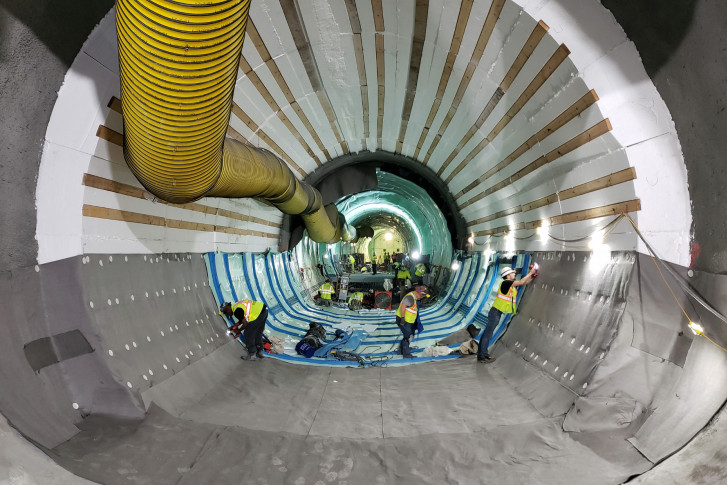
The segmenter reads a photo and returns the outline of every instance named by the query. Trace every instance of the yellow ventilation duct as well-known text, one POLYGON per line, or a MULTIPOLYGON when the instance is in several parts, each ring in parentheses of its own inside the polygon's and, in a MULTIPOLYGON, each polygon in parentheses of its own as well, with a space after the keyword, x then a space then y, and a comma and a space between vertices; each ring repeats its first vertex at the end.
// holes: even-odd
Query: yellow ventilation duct
POLYGON ((298 180, 283 161, 271 153, 225 138, 228 125, 250 0, 192 0, 180 1, 118 0, 116 13, 124 126, 124 155, 130 169, 147 190, 163 200, 175 203, 185 203, 207 196, 230 197, 262 197, 273 203, 284 213, 301 215, 313 241, 329 243, 339 241, 343 232, 335 206, 323 207, 320 192, 298 180))

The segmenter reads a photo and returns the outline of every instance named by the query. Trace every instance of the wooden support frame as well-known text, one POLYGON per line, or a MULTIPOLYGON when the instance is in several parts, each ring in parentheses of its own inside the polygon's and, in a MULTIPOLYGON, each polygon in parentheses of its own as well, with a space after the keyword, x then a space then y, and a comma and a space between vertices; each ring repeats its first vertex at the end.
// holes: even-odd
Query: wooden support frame
POLYGON ((550 226, 558 225, 617 215, 624 213, 631 213, 641 210, 641 204, 639 199, 634 199, 629 201, 621 202, 599 207, 572 212, 540 220, 519 223, 513 227, 507 226, 503 226, 476 232, 474 232, 474 236, 484 236, 497 234, 512 230, 536 229, 545 223, 550 226))

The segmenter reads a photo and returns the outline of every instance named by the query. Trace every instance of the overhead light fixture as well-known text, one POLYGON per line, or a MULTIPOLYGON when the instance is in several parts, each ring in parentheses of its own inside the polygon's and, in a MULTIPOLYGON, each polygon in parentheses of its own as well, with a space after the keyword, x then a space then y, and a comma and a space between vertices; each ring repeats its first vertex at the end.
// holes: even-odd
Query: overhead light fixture
POLYGON ((458 261, 454 261, 451 266, 451 268, 453 271, 457 271, 460 267, 460 265, 458 261))
POLYGON ((414 260, 418 260, 420 257, 420 253, 417 251, 413 251, 412 253, 412 257, 414 260))
POLYGON ((695 335, 704 335, 704 328, 699 324, 692 321, 689 321, 689 326, 692 331, 695 335))
POLYGON ((392 240, 393 236, 390 232, 386 232, 384 236, 385 240, 388 241, 392 240))
POLYGON ((474 244, 474 235, 470 235, 467 240, 471 246, 472 245, 474 244))

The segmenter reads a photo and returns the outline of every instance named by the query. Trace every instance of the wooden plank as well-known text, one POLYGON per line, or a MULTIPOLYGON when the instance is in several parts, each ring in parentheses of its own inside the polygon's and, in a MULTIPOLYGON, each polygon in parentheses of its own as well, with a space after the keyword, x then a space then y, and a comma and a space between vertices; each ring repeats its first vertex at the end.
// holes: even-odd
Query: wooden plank
POLYGON ((434 101, 431 107, 425 124, 425 128, 419 138, 413 158, 417 159, 430 128, 436 115, 453 69, 454 63, 461 46, 463 37, 471 12, 473 0, 463 0, 461 4, 455 29, 443 70, 440 79, 434 101))
MULTIPOLYGON (((611 216, 615 216, 624 213, 632 213, 641 210, 640 199, 633 199, 633 200, 621 202, 599 207, 586 209, 539 220, 531 221, 517 224, 514 229, 535 229, 540 226, 545 222, 550 226, 558 225, 611 216)), ((480 231, 474 233, 475 236, 483 236, 502 233, 509 229, 508 225, 480 231)))
POLYGON ((83 209, 83 216, 90 217, 113 220, 157 226, 165 226, 165 219, 162 217, 136 213, 122 210, 107 208, 84 204, 83 209))
POLYGON ((575 197, 620 184, 626 182, 636 179, 635 169, 631 167, 608 175, 559 192, 524 205, 522 207, 525 212, 552 203, 553 198, 558 201, 566 200, 575 197))
POLYGON ((293 159, 284 151, 237 105, 234 101, 232 104, 232 113, 236 116, 266 143, 274 152, 288 163, 291 167, 297 171, 304 177, 308 174, 305 171, 293 161, 293 159))
POLYGON ((557 148, 545 155, 540 157, 510 177, 493 186, 476 196, 471 198, 459 206, 460 209, 467 207, 502 188, 513 183, 543 166, 580 147, 611 130, 611 126, 609 120, 605 119, 576 136, 572 138, 557 148))
POLYGON ((246 28, 246 33, 249 38, 253 43, 261 58, 264 63, 266 63, 271 60, 271 56, 254 23, 251 18, 248 18, 246 28))
MULTIPOLYGON (((593 89, 587 93, 539 131, 533 135, 510 154, 497 164, 472 182, 454 196, 456 200, 507 166, 518 158, 528 150, 543 140, 580 114, 598 100, 598 96, 593 89)), ((489 142, 486 138, 482 143, 472 150, 468 156, 464 159, 453 173, 455 175, 465 167, 489 142)), ((452 179, 447 178, 447 183, 452 179)))
POLYGON ((382 32, 385 30, 384 25, 384 16, 382 4, 382 0, 371 0, 375 28, 376 32, 382 32))
POLYGON ((504 91, 507 91, 525 64, 549 29, 549 27, 541 19, 533 30, 520 52, 500 84, 500 88, 504 91))
POLYGON ((345 0, 345 5, 347 9, 348 14, 353 35, 359 35, 360 38, 361 28, 360 21, 357 9, 355 0, 345 0))
POLYGON ((472 226, 501 218, 515 213, 526 212, 578 196, 582 195, 630 181, 636 178, 635 169, 631 167, 599 178, 559 192, 554 193, 531 202, 517 206, 468 222, 468 226, 472 226))
POLYGON ((114 181, 91 174, 86 173, 83 178, 82 183, 85 186, 91 187, 124 195, 141 199, 145 199, 145 193, 149 193, 143 189, 119 182, 114 181))
POLYGON ((245 235, 256 235, 261 237, 276 238, 277 236, 273 234, 245 229, 233 228, 225 226, 217 226, 209 224, 171 219, 128 211, 108 208, 84 204, 82 211, 84 216, 89 217, 149 225, 167 227, 175 229, 179 229, 206 232, 221 232, 245 235))
MULTIPOLYGON (((494 0, 491 5, 481 31, 476 45, 465 72, 456 92, 455 98, 458 104, 467 89, 491 36, 506 0, 494 0)), ((437 133, 441 137, 449 125, 451 118, 450 116, 440 127, 437 133)), ((423 161, 423 165, 427 165, 435 148, 430 147, 423 161)), ((415 158, 419 155, 416 153, 415 158)))
POLYGON ((407 85, 403 110, 401 116, 402 120, 396 146, 396 152, 401 153, 405 136, 417 89, 419 71, 420 71, 421 60, 426 34, 429 0, 416 0, 415 12, 414 29, 408 74, 407 85))
POLYGON ((566 59, 570 52, 568 48, 562 43, 559 47, 534 78, 518 99, 487 136, 486 138, 491 142, 517 114, 545 82, 560 64, 566 59))
POLYGON ((99 125, 97 131, 96 136, 109 142, 119 146, 123 146, 124 137, 123 134, 117 132, 103 125, 99 125))
POLYGON ((112 96, 107 106, 112 110, 120 114, 122 114, 122 104, 120 99, 114 96, 112 96))

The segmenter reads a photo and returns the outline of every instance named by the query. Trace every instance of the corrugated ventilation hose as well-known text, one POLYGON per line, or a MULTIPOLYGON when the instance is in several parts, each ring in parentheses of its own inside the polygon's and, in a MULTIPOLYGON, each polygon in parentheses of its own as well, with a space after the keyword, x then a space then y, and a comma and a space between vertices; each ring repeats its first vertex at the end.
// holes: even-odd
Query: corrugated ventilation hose
POLYGON ((272 153, 226 138, 249 5, 249 0, 190 0, 182 1, 118 0, 116 8, 124 130, 124 155, 130 169, 147 190, 163 200, 175 203, 186 203, 206 196, 229 197, 263 197, 288 214, 301 214, 311 239, 317 242, 331 243, 350 236, 345 221, 333 205, 323 206, 320 193, 314 188, 298 180, 285 163, 272 153))

